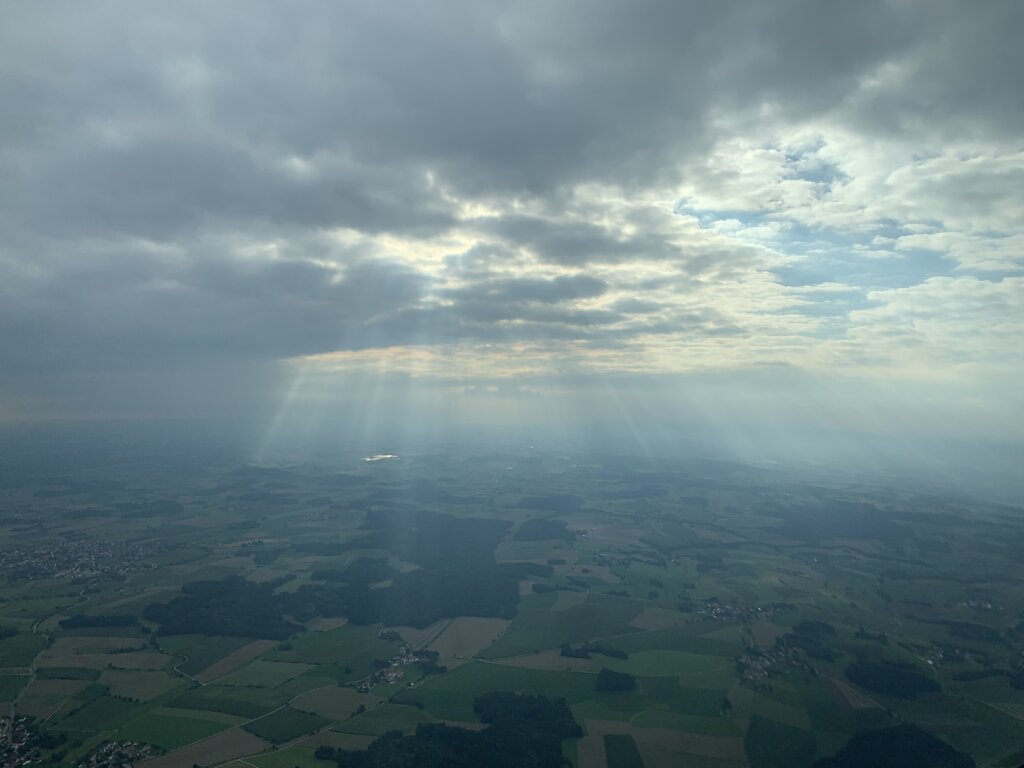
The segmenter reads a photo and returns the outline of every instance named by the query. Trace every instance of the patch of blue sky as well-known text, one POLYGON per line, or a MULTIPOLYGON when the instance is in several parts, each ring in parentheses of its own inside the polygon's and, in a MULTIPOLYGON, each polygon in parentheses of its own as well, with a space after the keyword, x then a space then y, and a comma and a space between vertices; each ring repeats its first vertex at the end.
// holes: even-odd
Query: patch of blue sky
POLYGON ((826 227, 813 227, 789 219, 784 214, 766 211, 700 210, 682 200, 675 210, 697 218, 703 228, 711 229, 719 222, 729 222, 732 236, 743 238, 743 230, 758 231, 757 240, 781 253, 798 258, 773 270, 780 283, 789 286, 807 286, 825 283, 840 283, 874 289, 911 287, 935 276, 950 275, 959 268, 956 260, 939 252, 922 249, 895 249, 886 242, 907 234, 905 226, 895 219, 881 219, 867 231, 852 232, 826 227))
POLYGON ((843 183, 849 181, 851 177, 840 170, 838 166, 828 163, 820 163, 820 164, 809 167, 799 169, 794 171, 791 178, 819 184, 829 187, 837 183, 843 183))
POLYGON ((921 250, 901 250, 890 258, 869 257, 860 251, 837 248, 828 252, 821 252, 776 268, 774 272, 780 283, 787 286, 811 286, 826 283, 839 283, 871 289, 904 288, 919 284, 932 277, 952 274, 958 266, 957 261, 943 254, 921 250))
POLYGON ((867 244, 875 235, 866 236, 860 233, 855 234, 828 228, 810 227, 779 216, 765 219, 781 227, 772 244, 776 249, 788 254, 799 255, 825 250, 844 249, 852 249, 867 244))
POLYGON ((696 218, 702 228, 710 228, 717 222, 729 220, 739 221, 743 226, 754 226, 765 221, 770 216, 770 212, 737 209, 733 210, 728 209, 712 210, 702 209, 689 204, 689 200, 681 200, 673 207, 673 213, 696 218))

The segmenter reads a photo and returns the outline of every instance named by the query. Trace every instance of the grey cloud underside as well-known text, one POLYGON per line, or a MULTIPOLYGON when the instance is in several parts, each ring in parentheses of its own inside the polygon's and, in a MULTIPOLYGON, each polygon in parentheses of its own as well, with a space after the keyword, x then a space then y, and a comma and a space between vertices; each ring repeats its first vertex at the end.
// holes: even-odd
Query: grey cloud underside
POLYGON ((11 297, 4 304, 19 323, 5 341, 5 359, 21 367, 33 368, 55 364, 119 366, 158 361, 180 366, 184 361, 218 357, 269 358, 318 353, 345 346, 352 328, 360 326, 379 314, 391 312, 416 301, 426 288, 423 277, 398 264, 379 261, 355 262, 341 273, 303 261, 256 264, 190 256, 184 264, 169 266, 166 259, 128 253, 99 269, 91 259, 88 266, 66 268, 59 279, 48 279, 33 292, 11 297))
POLYGON ((522 279, 483 279, 460 288, 440 291, 447 305, 433 303, 430 279, 398 262, 365 258, 338 269, 298 260, 265 263, 219 258, 207 247, 184 257, 155 256, 129 250, 105 257, 101 266, 90 253, 63 268, 58 279, 43 278, 33 288, 3 292, 9 332, 3 341, 5 361, 25 373, 52 370, 65 366, 111 368, 184 363, 222 358, 265 359, 389 346, 444 344, 468 339, 485 341, 586 340, 608 344, 636 334, 691 331, 710 321, 691 315, 670 322, 638 321, 631 316, 658 311, 656 303, 632 304, 611 310, 574 308, 575 300, 600 297, 609 287, 599 279, 585 275, 522 279))
POLYGON ((0 47, 0 300, 0 353, 7 362, 54 369, 161 359, 178 366, 209 358, 270 359, 338 350, 472 340, 579 340, 612 345, 647 334, 740 333, 712 307, 673 311, 653 294, 660 288, 684 290, 687 278, 722 275, 757 258, 751 251, 688 250, 657 221, 634 212, 632 234, 568 215, 575 185, 593 183, 626 195, 678 179, 685 162, 708 151, 721 113, 752 121, 765 103, 777 104, 792 117, 832 114, 872 132, 927 131, 967 137, 1019 135, 1024 112, 1016 76, 1024 68, 1017 39, 1024 17, 1020 2, 987 2, 985 14, 962 2, 797 2, 571 3, 250 4, 4 3, 0 47), (482 241, 444 264, 449 283, 385 251, 337 251, 322 234, 343 227, 365 235, 438 236, 458 230, 482 241), (614 285, 582 270, 637 261, 664 263, 680 275, 614 285), (581 273, 511 280, 500 269, 523 258, 581 273), (902 65, 903 77, 864 100, 856 85, 888 61, 902 65), (465 215, 459 201, 498 205, 531 200, 536 214, 465 215), (248 260, 239 253, 262 240, 283 242, 274 260, 248 260), (633 298, 608 298, 616 289, 634 292, 633 298))

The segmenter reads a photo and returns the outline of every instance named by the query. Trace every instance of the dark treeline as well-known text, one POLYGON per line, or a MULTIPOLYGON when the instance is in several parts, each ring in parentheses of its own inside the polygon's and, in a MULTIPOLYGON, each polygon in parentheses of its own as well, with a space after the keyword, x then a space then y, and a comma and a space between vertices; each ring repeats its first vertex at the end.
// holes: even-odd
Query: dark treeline
POLYGON ((495 573, 465 573, 419 570, 398 575, 389 588, 372 589, 367 586, 304 585, 293 593, 273 594, 278 582, 254 583, 235 576, 220 581, 190 582, 183 587, 184 594, 165 604, 152 604, 145 609, 145 618, 161 624, 160 635, 199 634, 284 639, 302 630, 302 626, 285 617, 289 616, 304 622, 318 616, 346 616, 355 626, 381 622, 390 625, 426 626, 437 619, 462 615, 513 618, 518 600, 518 582, 495 573))
POLYGON ((566 768, 569 764, 561 752, 561 741, 583 736, 564 699, 552 700, 545 697, 494 692, 478 697, 474 703, 475 714, 488 726, 479 732, 440 724, 419 725, 414 735, 404 736, 396 731, 386 734, 372 743, 366 751, 350 751, 322 746, 316 750, 316 758, 335 761, 339 768, 395 768, 400 765, 421 768, 522 768, 566 768))
POLYGON ((862 659, 845 668, 846 676, 854 683, 870 691, 905 699, 912 699, 921 694, 941 691, 941 687, 939 683, 924 674, 911 664, 885 661, 874 663, 862 659))
POLYGON ((598 692, 626 692, 634 690, 637 682, 634 676, 624 673, 617 672, 607 668, 603 668, 598 674, 596 680, 595 687, 598 692))
POLYGON ((826 661, 833 661, 835 657, 834 653, 828 646, 829 641, 836 637, 836 630, 831 624, 822 621, 806 620, 794 625, 792 633, 787 633, 778 639, 777 645, 782 646, 801 649, 810 657, 826 661))
POLYGON ((74 629, 111 627, 128 627, 137 624, 138 618, 133 615, 108 615, 100 616, 76 615, 59 621, 61 628, 69 630, 74 629))
POLYGON ((185 584, 182 588, 182 595, 165 604, 155 603, 148 606, 144 613, 145 618, 161 625, 160 633, 165 635, 184 634, 196 634, 253 637, 282 640, 301 630, 301 626, 285 618, 282 603, 284 597, 273 594, 280 581, 256 583, 234 576, 220 581, 198 581, 185 584))
POLYGON ((389 625, 425 626, 443 617, 470 616, 513 618, 518 604, 518 580, 530 576, 551 576, 551 566, 531 563, 497 563, 493 552, 511 524, 501 520, 462 519, 426 511, 372 511, 367 514, 367 534, 348 542, 312 542, 295 546, 305 553, 333 556, 353 549, 386 548, 402 559, 420 564, 420 570, 399 573, 382 558, 360 558, 342 570, 317 570, 312 575, 325 584, 306 584, 291 593, 273 594, 278 582, 256 584, 235 576, 218 582, 194 582, 184 585, 183 594, 166 604, 149 605, 144 617, 161 624, 161 634, 188 634, 192 633, 284 639, 301 628, 286 616, 303 622, 318 616, 346 616, 356 626, 382 622, 389 625), (390 586, 372 590, 369 585, 390 579, 390 586))
POLYGON ((576 647, 566 644, 561 647, 561 653, 562 657, 587 659, 596 654, 624 660, 628 658, 628 654, 621 650, 612 647, 600 642, 589 642, 576 647))
POLYGON ((858 734, 835 756, 817 761, 814 768, 905 768, 975 768, 975 763, 971 758, 914 725, 900 725, 895 727, 858 734))

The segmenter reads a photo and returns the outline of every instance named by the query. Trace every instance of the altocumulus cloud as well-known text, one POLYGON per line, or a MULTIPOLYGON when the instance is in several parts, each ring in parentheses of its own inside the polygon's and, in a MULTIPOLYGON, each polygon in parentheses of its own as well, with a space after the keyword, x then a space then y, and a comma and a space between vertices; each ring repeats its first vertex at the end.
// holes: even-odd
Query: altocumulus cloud
MULTIPOLYGON (((282 364, 335 370, 376 369, 467 384, 496 377, 569 386, 587 376, 666 375, 779 367, 879 378, 1009 380, 1020 374, 1024 254, 1024 105, 1018 97, 1024 6, 1012 0, 979 4, 882 0, 828 4, 806 0, 620 3, 583 1, 562 3, 174 3, 4 3, 0 28, 0 387, 1 415, 110 412, 109 375, 134 384, 139 410, 159 413, 167 389, 155 377, 254 388, 282 364)), ((1020 403, 1000 388, 1004 411, 1020 403)))

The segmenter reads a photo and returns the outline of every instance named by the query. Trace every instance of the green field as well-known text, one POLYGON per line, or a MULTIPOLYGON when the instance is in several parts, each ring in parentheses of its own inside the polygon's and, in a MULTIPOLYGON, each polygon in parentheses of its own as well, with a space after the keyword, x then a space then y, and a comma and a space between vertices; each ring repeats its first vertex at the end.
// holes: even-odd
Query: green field
POLYGON ((391 730, 397 730, 405 732, 412 732, 419 724, 432 721, 430 716, 423 711, 415 707, 396 704, 384 704, 369 709, 364 713, 343 722, 337 726, 337 730, 347 733, 364 735, 379 736, 391 730))
POLYGON ((226 687, 207 686, 203 688, 190 690, 168 702, 166 706, 174 708, 204 710, 229 714, 247 718, 259 717, 274 709, 283 702, 252 690, 226 687))
POLYGON ((248 731, 275 744, 286 742, 299 736, 320 729, 330 722, 320 716, 286 707, 258 719, 243 726, 248 731))
POLYGON ((0 702, 5 702, 14 700, 29 681, 29 676, 11 675, 0 676, 0 702))
POLYGON ((755 715, 751 720, 744 743, 745 749, 752 768, 810 768, 815 756, 817 747, 815 735, 808 731, 796 728, 755 715))
POLYGON ((402 702, 418 701, 423 703, 427 712, 439 719, 476 721, 472 703, 476 697, 490 691, 504 690, 566 698, 572 704, 595 696, 595 675, 577 673, 528 670, 481 662, 475 662, 429 681, 396 697, 395 701, 402 702))
POLYGON ((354 671, 348 674, 350 680, 372 672, 374 658, 388 658, 398 650, 399 643, 379 640, 380 625, 360 626, 347 625, 338 629, 326 632, 308 632, 295 639, 288 650, 277 649, 264 657, 269 661, 325 665, 337 668, 351 667, 354 671))
POLYGON ((56 679, 98 681, 102 674, 102 670, 87 668, 65 667, 42 667, 36 670, 36 676, 40 679, 56 679))
POLYGON ((631 653, 627 661, 597 656, 599 665, 637 676, 677 676, 681 684, 688 687, 727 689, 738 679, 734 661, 728 657, 697 654, 683 651, 654 650, 631 653))
POLYGON ((292 702, 291 706, 297 709, 319 715, 333 721, 338 722, 345 720, 352 716, 357 708, 361 706, 368 708, 380 702, 377 697, 359 692, 351 688, 345 688, 335 685, 313 691, 292 702))
MULTIPOLYGON (((92 486, 87 476, 74 496, 0 487, 0 501, 17 515, 31 507, 32 524, 5 527, 19 548, 39 547, 44 556, 19 561, 25 570, 46 565, 47 548, 58 547, 87 574, 94 563, 114 561, 114 574, 67 578, 65 567, 0 584, 0 700, 6 705, 20 693, 34 658, 44 665, 18 705, 50 731, 79 741, 60 765, 67 768, 104 740, 135 739, 173 750, 243 723, 233 737, 262 737, 284 748, 244 759, 260 768, 331 768, 312 756, 317 743, 360 749, 391 729, 413 734, 418 725, 443 720, 475 723, 474 700, 496 690, 565 699, 576 722, 606 721, 607 745, 610 766, 658 768, 807 768, 863 731, 914 722, 975 759, 980 768, 1012 768, 1024 744, 1024 692, 1010 684, 1024 654, 1024 596, 1014 575, 1024 534, 1024 515, 1012 508, 851 483, 760 481, 756 470, 601 456, 515 455, 496 457, 431 456, 380 464, 345 458, 340 465, 256 466, 202 461, 202 472, 176 472, 160 463, 124 470, 124 485, 92 486), (904 697, 901 690, 861 689, 851 677, 902 662, 942 685, 940 690, 904 697), (438 592, 391 592, 387 579, 364 585, 359 578, 388 569, 446 576, 438 592), (577 532, 572 540, 514 541, 525 520, 551 517, 577 532), (134 617, 138 626, 64 629, 59 622, 73 615, 134 617), (596 676, 604 668, 635 677, 635 690, 597 691, 596 676), (399 628, 400 642, 380 623, 398 616, 424 620, 431 630, 399 628), (146 609, 190 594, 193 600, 179 616, 146 609), (454 624, 418 611, 425 604, 467 617, 454 624), (405 644, 441 654, 398 658, 405 644), (167 515, 146 513, 147 498, 168 507, 167 515), (236 628, 260 641, 219 665, 254 639, 226 635, 236 628), (358 563, 361 557, 386 557, 387 564, 358 563), (382 670, 405 663, 396 681, 382 670), (494 585, 481 599, 476 581, 494 585)), ((563 753, 589 761, 593 743, 568 740, 563 753)))
POLYGON ((296 677, 316 667, 312 665, 290 662, 281 662, 257 660, 217 680, 219 685, 246 687, 260 687, 275 688, 296 677))
POLYGON ((518 655, 549 648, 556 648, 567 643, 578 643, 641 631, 629 626, 629 622, 642 610, 642 604, 631 600, 595 594, 589 594, 585 603, 556 611, 552 609, 558 597, 556 592, 540 595, 531 595, 521 600, 519 612, 504 636, 493 645, 482 652, 481 656, 494 659, 518 655))
POLYGON ((58 724, 59 729, 66 731, 94 732, 111 725, 113 721, 133 709, 136 705, 126 701, 108 696, 103 696, 89 702, 62 719, 58 724))
POLYGON ((183 716, 176 716, 151 713, 129 723, 118 730, 118 737, 125 740, 132 740, 153 744, 164 750, 172 750, 231 727, 223 723, 183 716))
POLYGON ((47 647, 47 640, 42 636, 26 632, 21 632, 14 636, 0 640, 0 668, 28 667, 37 655, 47 647))
POLYGON ((182 672, 193 676, 208 668, 221 659, 251 642, 251 638, 225 637, 198 637, 182 647, 177 647, 173 644, 175 655, 186 658, 177 665, 182 672))
POLYGON ((187 683, 179 677, 169 675, 162 671, 134 670, 120 670, 112 669, 103 671, 100 679, 101 683, 108 686, 112 695, 118 696, 140 701, 149 701, 187 683))

